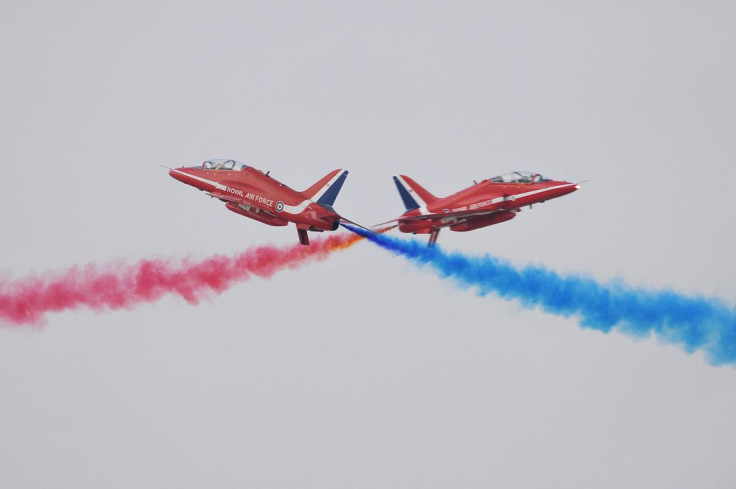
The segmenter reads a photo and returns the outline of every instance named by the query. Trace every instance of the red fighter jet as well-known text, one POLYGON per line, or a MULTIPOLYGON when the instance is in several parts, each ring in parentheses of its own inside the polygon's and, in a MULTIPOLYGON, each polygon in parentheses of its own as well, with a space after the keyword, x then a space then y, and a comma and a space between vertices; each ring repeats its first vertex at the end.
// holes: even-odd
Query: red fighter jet
POLYGON ((434 245, 441 229, 448 227, 453 231, 463 232, 477 229, 513 219, 522 207, 542 202, 568 194, 580 188, 580 184, 547 179, 537 173, 517 171, 484 180, 445 198, 437 198, 406 175, 402 175, 393 177, 400 195, 407 210, 402 216, 386 223, 398 222, 399 231, 409 233, 430 235, 429 246, 434 245))
POLYGON ((272 226, 286 226, 290 221, 296 224, 299 240, 302 245, 309 245, 308 231, 332 231, 337 230, 342 219, 332 206, 349 172, 338 169, 331 172, 303 192, 296 191, 259 170, 232 160, 208 160, 200 165, 170 169, 169 175, 177 180, 194 187, 224 202, 227 209, 241 215, 272 226))

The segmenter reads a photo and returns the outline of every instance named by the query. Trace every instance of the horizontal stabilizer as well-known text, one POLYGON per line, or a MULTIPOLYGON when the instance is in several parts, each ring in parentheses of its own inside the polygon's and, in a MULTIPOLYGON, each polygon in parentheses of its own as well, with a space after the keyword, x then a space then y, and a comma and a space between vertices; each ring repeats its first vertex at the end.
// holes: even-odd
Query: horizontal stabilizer
POLYGON ((372 227, 376 227, 394 223, 404 223, 420 221, 438 221, 451 219, 454 218, 471 218, 495 214, 503 211, 497 209, 484 211, 482 210, 471 210, 433 214, 427 214, 408 216, 404 215, 394 219, 373 225, 372 227))

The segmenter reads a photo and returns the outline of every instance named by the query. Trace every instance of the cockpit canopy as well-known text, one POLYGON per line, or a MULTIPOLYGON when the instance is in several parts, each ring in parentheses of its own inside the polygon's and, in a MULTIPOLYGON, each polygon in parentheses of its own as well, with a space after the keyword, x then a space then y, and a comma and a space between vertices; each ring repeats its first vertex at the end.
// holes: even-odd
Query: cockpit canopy
POLYGON ((232 170, 239 171, 249 167, 248 166, 231 159, 215 159, 211 160, 208 160, 202 163, 201 169, 206 170, 232 170))
POLYGON ((526 184, 531 183, 538 183, 548 181, 550 180, 538 173, 526 171, 515 171, 490 178, 490 181, 494 183, 522 183, 526 184))

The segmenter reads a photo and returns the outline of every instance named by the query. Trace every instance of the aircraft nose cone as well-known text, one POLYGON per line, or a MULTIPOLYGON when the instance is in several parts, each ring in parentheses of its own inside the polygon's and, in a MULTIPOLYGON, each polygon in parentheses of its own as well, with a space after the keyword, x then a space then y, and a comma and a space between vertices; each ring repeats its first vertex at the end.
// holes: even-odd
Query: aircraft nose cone
POLYGON ((580 189, 581 187, 582 186, 578 183, 566 182, 569 186, 567 188, 567 192, 565 193, 572 193, 580 189))
POLYGON ((169 175, 176 180, 188 185, 198 187, 198 181, 193 177, 192 173, 185 168, 176 168, 169 170, 169 175))
POLYGON ((173 178, 177 180, 182 182, 187 183, 186 175, 184 171, 180 169, 170 169, 168 173, 173 178))

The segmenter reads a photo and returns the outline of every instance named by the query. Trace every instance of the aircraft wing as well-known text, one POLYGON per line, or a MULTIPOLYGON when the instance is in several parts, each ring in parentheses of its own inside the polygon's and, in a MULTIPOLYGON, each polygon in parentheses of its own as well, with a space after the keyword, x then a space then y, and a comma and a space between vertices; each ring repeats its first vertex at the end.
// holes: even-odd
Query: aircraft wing
POLYGON ((206 192, 207 195, 211 197, 216 198, 222 201, 227 202, 238 204, 243 204, 245 203, 244 199, 237 197, 239 196, 223 193, 225 192, 206 192))
POLYGON ((508 209, 474 209, 476 210, 454 211, 456 212, 438 213, 410 216, 403 216, 372 226, 375 227, 397 222, 408 222, 425 220, 427 221, 455 219, 471 219, 475 217, 487 216, 495 213, 508 211, 508 209))
POLYGON ((207 192, 205 193, 211 197, 216 198, 224 202, 239 205, 245 206, 249 208, 253 208, 260 209, 260 212, 270 215, 275 217, 276 215, 269 209, 264 208, 256 204, 251 201, 248 201, 236 195, 222 192, 207 192))

